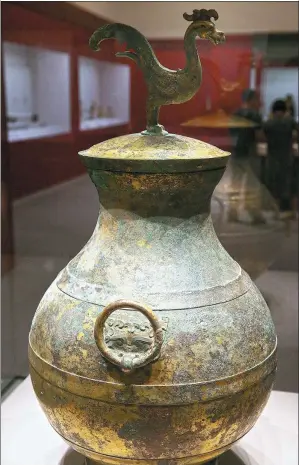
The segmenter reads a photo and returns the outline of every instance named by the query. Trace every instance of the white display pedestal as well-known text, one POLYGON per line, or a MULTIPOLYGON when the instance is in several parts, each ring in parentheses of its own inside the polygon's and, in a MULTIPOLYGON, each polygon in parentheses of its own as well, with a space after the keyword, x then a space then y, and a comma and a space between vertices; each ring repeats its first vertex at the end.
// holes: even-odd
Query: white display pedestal
MULTIPOLYGON (((2 404, 1 465, 84 465, 84 458, 69 448, 58 434, 52 429, 38 404, 33 391, 29 376, 2 404)), ((298 465, 298 394, 273 391, 266 407, 256 425, 232 450, 222 456, 219 461, 219 465, 298 465)))

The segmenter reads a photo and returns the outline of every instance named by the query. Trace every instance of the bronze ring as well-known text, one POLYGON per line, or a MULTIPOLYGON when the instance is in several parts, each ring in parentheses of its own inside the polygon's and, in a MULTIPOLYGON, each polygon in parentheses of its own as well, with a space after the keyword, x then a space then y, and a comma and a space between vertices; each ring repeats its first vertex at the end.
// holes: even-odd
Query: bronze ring
POLYGON ((102 355, 104 357, 113 364, 118 366, 122 371, 127 373, 150 363, 159 358, 163 341, 163 333, 162 326, 159 320, 152 310, 153 309, 135 302, 123 300, 119 300, 107 305, 99 315, 96 320, 94 330, 94 336, 96 344, 102 355), (141 312, 149 321, 153 330, 153 343, 150 349, 145 354, 137 354, 131 361, 130 366, 124 364, 123 358, 115 354, 113 350, 107 347, 104 336, 104 325, 109 316, 115 311, 120 309, 137 311, 141 312))

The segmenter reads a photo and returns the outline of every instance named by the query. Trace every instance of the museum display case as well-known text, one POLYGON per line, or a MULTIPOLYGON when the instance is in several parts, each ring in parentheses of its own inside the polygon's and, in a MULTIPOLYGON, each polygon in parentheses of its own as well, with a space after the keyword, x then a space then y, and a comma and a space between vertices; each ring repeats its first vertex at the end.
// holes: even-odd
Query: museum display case
POLYGON ((130 67, 127 65, 111 63, 103 61, 95 60, 85 57, 79 57, 78 61, 79 71, 79 91, 80 113, 80 130, 84 130, 124 125, 129 123, 130 119, 130 67))
POLYGON ((259 75, 256 84, 261 96, 261 111, 264 121, 268 118, 271 112, 271 105, 275 99, 279 98, 286 99, 287 95, 291 96, 295 106, 294 118, 298 123, 298 34, 279 34, 258 34, 253 37, 253 45, 252 43, 253 52, 260 57, 260 64, 259 75))
MULTIPOLYGON (((285 98, 290 94, 298 107, 298 100, 299 102, 298 93, 299 72, 298 68, 278 66, 274 66, 263 69, 261 85, 261 98, 263 103, 262 108, 262 113, 264 120, 268 119, 271 112, 271 106, 274 100, 279 96, 285 98)), ((298 110, 297 108, 294 117, 298 123, 298 110)))
POLYGON ((9 42, 3 42, 3 55, 6 107, 6 115, 8 138, 8 142, 14 142, 58 135, 70 132, 71 127, 70 108, 70 58, 68 54, 61 52, 9 42))

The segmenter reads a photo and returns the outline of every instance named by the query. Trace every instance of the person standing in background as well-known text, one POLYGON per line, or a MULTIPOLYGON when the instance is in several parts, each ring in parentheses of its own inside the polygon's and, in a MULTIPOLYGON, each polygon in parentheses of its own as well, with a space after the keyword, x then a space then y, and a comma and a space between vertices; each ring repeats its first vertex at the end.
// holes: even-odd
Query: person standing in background
POLYGON ((287 112, 287 106, 285 100, 279 99, 274 102, 272 106, 272 116, 263 126, 263 130, 268 146, 267 169, 267 186, 274 198, 278 201, 280 209, 283 215, 291 211, 292 181, 292 173, 294 166, 294 159, 292 146, 296 133, 296 124, 294 120, 287 112))

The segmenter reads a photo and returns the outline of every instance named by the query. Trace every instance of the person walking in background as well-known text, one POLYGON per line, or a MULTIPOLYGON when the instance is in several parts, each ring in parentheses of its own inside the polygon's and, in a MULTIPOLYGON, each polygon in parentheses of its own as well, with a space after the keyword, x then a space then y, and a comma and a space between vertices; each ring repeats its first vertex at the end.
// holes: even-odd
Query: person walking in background
POLYGON ((267 186, 274 198, 278 201, 282 216, 291 211, 292 181, 292 172, 294 168, 294 159, 292 146, 296 133, 296 124, 293 118, 288 114, 286 100, 278 99, 272 104, 272 116, 263 126, 263 130, 268 146, 267 169, 267 186))

